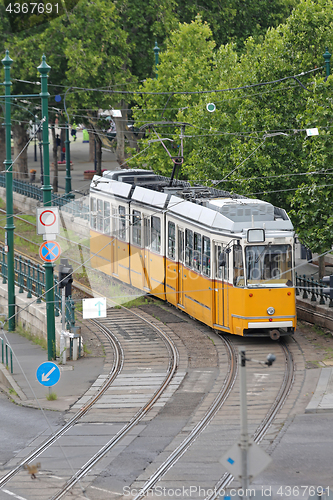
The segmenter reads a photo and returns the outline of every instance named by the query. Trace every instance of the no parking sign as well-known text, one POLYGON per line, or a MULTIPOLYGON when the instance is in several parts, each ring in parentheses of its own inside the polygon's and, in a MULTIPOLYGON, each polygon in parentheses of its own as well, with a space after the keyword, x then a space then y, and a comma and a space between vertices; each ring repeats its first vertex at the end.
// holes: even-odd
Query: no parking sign
POLYGON ((59 258, 61 253, 61 249, 59 244, 57 242, 53 241, 45 241, 40 247, 39 252, 41 259, 46 262, 53 262, 59 258))

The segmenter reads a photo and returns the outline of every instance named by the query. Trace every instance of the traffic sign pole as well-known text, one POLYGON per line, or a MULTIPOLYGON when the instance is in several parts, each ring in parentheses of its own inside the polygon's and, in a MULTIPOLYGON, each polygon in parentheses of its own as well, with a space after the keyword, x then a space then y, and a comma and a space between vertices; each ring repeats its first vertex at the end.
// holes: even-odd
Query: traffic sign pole
MULTIPOLYGON (((43 123, 43 157, 44 161, 43 170, 43 187, 42 185, 44 207, 50 207, 52 203, 52 187, 50 183, 49 145, 48 116, 48 97, 49 97, 47 81, 49 72, 51 68, 46 62, 45 54, 42 57, 42 62, 38 68, 37 68, 41 76, 41 91, 40 95, 42 103, 42 118, 46 120, 43 123)), ((45 272, 45 290, 47 321, 47 338, 48 360, 56 359, 55 315, 54 306, 54 287, 53 264, 50 262, 44 264, 45 272)))

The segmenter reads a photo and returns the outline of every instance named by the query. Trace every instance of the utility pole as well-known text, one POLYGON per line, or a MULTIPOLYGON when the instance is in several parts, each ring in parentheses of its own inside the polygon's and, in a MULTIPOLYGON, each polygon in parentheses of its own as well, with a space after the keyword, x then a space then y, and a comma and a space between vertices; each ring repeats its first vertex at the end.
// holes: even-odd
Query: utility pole
MULTIPOLYGON (((42 131, 43 133, 42 138, 44 167, 43 170, 43 187, 42 185, 44 207, 52 206, 52 187, 50 183, 49 147, 48 114, 48 97, 49 97, 47 80, 48 78, 48 74, 51 68, 46 62, 45 54, 42 57, 42 63, 37 68, 41 76, 41 91, 40 95, 42 103, 42 112, 43 126, 42 131)), ((54 267, 51 262, 47 262, 44 264, 45 272, 45 291, 47 322, 47 338, 48 360, 52 360, 56 358, 55 320, 54 303, 54 278, 53 273, 54 267)))
POLYGON ((10 89, 11 85, 10 76, 10 69, 13 61, 9 56, 9 51, 6 49, 6 54, 2 62, 5 72, 5 79, 4 83, 5 89, 5 123, 6 145, 5 175, 6 185, 6 224, 5 228, 6 232, 6 237, 5 246, 7 250, 7 266, 8 288, 8 327, 9 331, 15 331, 15 286, 14 263, 14 228, 15 230, 13 215, 13 176, 11 150, 11 93, 10 89))

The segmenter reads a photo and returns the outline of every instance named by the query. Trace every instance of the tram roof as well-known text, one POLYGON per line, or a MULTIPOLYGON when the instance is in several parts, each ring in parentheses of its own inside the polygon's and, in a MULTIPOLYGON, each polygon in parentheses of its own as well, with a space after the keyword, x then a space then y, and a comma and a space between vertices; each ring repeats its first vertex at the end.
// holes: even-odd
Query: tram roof
POLYGON ((228 230, 233 233, 242 231, 252 227, 264 227, 271 230, 293 230, 292 223, 284 210, 264 201, 250 198, 209 187, 196 185, 192 187, 187 181, 173 180, 171 187, 169 178, 158 175, 151 171, 138 169, 127 170, 103 172, 103 177, 94 176, 91 186, 91 190, 122 197, 161 209, 166 209, 173 214, 199 223, 211 228, 228 230))

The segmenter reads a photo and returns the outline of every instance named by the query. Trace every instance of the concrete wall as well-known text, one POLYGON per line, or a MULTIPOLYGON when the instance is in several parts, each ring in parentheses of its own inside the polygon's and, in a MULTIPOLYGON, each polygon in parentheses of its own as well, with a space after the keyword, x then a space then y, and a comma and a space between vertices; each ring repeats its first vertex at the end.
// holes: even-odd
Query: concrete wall
MULTIPOLYGON (((15 287, 16 310, 17 316, 16 321, 22 325, 24 329, 28 330, 35 336, 43 338, 47 341, 47 331, 46 308, 45 302, 38 304, 36 301, 36 297, 27 298, 27 292, 19 293, 19 288, 15 287)), ((0 283, 0 314, 7 316, 8 307, 8 299, 7 284, 0 283)), ((60 343, 61 323, 61 317, 56 317, 56 346, 59 350, 60 343)))

